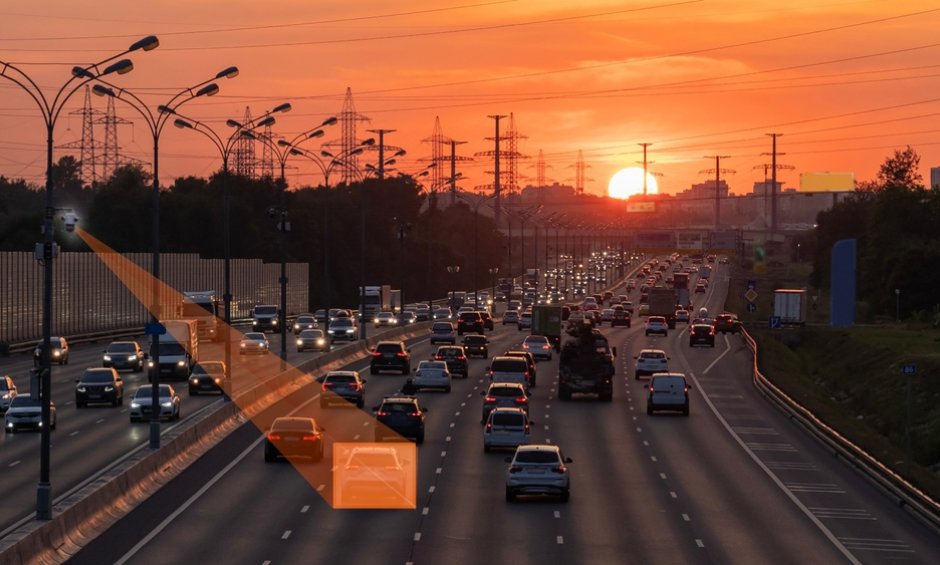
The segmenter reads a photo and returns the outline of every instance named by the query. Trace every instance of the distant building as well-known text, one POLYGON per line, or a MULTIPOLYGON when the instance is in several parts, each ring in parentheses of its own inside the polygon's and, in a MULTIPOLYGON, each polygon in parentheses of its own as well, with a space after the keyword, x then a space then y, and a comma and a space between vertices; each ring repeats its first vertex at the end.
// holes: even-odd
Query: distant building
POLYGON ((930 184, 929 188, 935 190, 940 190, 940 167, 931 167, 930 172, 930 184))

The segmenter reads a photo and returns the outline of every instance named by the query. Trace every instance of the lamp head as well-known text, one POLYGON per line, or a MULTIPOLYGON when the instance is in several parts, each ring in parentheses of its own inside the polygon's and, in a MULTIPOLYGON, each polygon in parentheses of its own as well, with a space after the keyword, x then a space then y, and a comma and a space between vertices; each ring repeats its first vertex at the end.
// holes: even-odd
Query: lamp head
POLYGON ((181 129, 195 129, 194 125, 183 119, 178 118, 174 120, 174 126, 175 126, 181 129))
POLYGON ((227 79, 235 78, 239 73, 239 69, 235 66, 231 66, 217 73, 216 77, 217 79, 222 78, 229 78, 227 79))
POLYGON ((194 97, 207 96, 213 96, 219 92, 220 88, 216 83, 211 83, 199 89, 195 94, 194 97))
POLYGON ((239 128, 243 127, 241 123, 233 119, 228 119, 225 124, 229 126, 230 127, 239 128))
POLYGON ((87 69, 79 66, 75 66, 72 70, 73 77, 78 78, 83 78, 92 79, 96 78, 96 75, 87 69))
POLYGON ((133 70, 133 62, 129 59, 123 59, 106 67, 100 76, 112 74, 125 74, 133 70))
POLYGON ((322 137, 326 134, 325 133, 322 129, 318 129, 308 134, 307 139, 313 138, 317 138, 322 137))
POLYGON ((365 139, 361 144, 361 145, 366 146, 371 146, 375 144, 376 143, 375 139, 370 137, 370 138, 365 139))
POLYGON ((159 39, 153 35, 149 35, 139 40, 130 46, 129 51, 133 51, 140 50, 149 51, 154 49, 159 46, 159 39))
POLYGON ((285 113, 291 111, 292 107, 290 103, 282 103, 274 108, 270 113, 285 113))
POLYGON ((263 119, 258 122, 255 126, 256 127, 263 127, 271 125, 273 125, 276 121, 274 117, 269 115, 263 119))
POLYGON ((112 89, 99 84, 93 85, 92 92, 99 96, 106 96, 115 97, 116 95, 112 89))
POLYGON ((327 119, 322 122, 321 126, 328 126, 336 124, 338 122, 338 118, 334 116, 327 119))

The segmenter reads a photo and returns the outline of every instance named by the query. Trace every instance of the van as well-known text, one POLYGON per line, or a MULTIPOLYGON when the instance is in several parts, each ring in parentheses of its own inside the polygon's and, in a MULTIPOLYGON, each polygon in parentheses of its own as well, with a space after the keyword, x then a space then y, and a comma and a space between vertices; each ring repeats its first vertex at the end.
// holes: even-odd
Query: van
POLYGON ((517 383, 523 385, 527 392, 530 386, 530 376, 528 370, 528 365, 526 359, 520 357, 496 356, 487 371, 490 381, 494 383, 506 382, 511 383, 517 383))
POLYGON ((509 448, 514 449, 520 445, 531 443, 531 423, 526 413, 522 408, 512 407, 497 407, 490 412, 486 421, 483 433, 483 443, 484 451, 488 452, 493 448, 509 448))

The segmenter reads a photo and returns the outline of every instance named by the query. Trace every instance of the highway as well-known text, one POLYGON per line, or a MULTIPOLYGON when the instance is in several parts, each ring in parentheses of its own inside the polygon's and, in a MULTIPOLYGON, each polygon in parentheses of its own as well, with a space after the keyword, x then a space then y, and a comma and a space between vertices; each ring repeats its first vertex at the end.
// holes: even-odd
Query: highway
MULTIPOLYGON (((469 380, 455 380, 452 393, 422 392, 418 395, 429 409, 426 442, 418 447, 417 506, 414 510, 332 510, 329 505, 331 460, 298 466, 263 463, 261 431, 252 422, 245 424, 167 486, 74 556, 71 563, 354 563, 358 564, 493 563, 940 563, 940 540, 819 446, 755 392, 750 383, 750 355, 740 335, 719 335, 715 348, 690 348, 684 324, 665 337, 644 337, 641 322, 631 328, 603 329, 619 352, 613 403, 581 398, 562 403, 554 396, 558 357, 538 365, 538 386, 532 393, 533 442, 557 443, 572 460, 571 501, 565 504, 553 498, 523 498, 509 505, 504 499, 505 452, 483 453, 479 419, 486 360, 472 360, 469 380), (633 378, 633 356, 643 347, 662 347, 670 356, 670 369, 685 372, 693 383, 691 415, 646 414, 644 382, 633 378)), ((366 411, 339 408, 320 410, 316 386, 300 391, 298 413, 318 418, 330 442, 371 440, 370 406, 400 387, 405 377, 389 374, 369 375, 366 360, 352 365, 368 378, 366 411)), ((728 276, 720 267, 706 296, 696 295, 696 305, 719 311, 728 290, 728 276)), ((518 342, 525 333, 499 326, 491 334, 491 356, 518 342)), ((414 360, 427 358, 436 347, 419 338, 409 342, 414 360)), ((259 418, 270 420, 276 409, 259 418)))

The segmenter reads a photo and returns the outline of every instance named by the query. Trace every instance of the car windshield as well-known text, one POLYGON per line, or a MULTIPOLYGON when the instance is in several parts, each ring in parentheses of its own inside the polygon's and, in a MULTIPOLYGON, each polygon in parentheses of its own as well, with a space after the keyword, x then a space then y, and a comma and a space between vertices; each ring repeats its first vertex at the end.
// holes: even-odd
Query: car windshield
POLYGON ((390 402, 382 405, 381 411, 385 412, 404 413, 411 413, 416 411, 416 407, 413 403, 399 402, 390 402))
POLYGON ((315 321, 313 317, 311 316, 301 316, 296 319, 296 323, 303 324, 314 323, 315 321))
POLYGON ((165 355, 168 356, 178 356, 185 355, 186 351, 183 345, 175 342, 171 342, 167 343, 161 342, 158 349, 161 356, 165 355))
POLYGON ((347 328, 352 326, 352 320, 348 318, 337 318, 330 323, 333 328, 347 328))
POLYGON ((486 343, 486 338, 483 336, 474 335, 470 336, 466 336, 463 341, 466 345, 467 344, 477 345, 486 343))
POLYGON ((97 371, 86 371, 81 378, 81 381, 85 383, 109 383, 114 381, 114 377, 110 370, 104 371, 97 371))
POLYGON ((108 346, 107 351, 110 353, 136 353, 136 348, 134 344, 129 342, 119 342, 117 343, 113 343, 108 346))
MULTIPOLYGON (((152 389, 150 385, 145 385, 138 389, 136 393, 136 398, 150 398, 152 393, 152 389)), ((162 386, 162 384, 159 388, 159 397, 171 397, 170 388, 167 386, 162 386)))
POLYGON ((347 466, 364 466, 372 468, 395 468, 399 467, 397 458, 394 452, 366 452, 354 451, 347 462, 347 466))
POLYGON ((254 311, 255 315, 263 316, 274 315, 277 313, 277 306, 255 306, 254 311))
POLYGON ((259 333, 254 332, 252 333, 246 333, 245 335, 245 339, 256 341, 263 341, 266 339, 264 335, 265 334, 259 333))
POLYGON ((300 333, 300 337, 305 338, 318 338, 323 337, 323 332, 320 330, 308 329, 310 330, 304 330, 300 333))
POLYGON ((41 405, 39 399, 32 399, 30 394, 16 396, 14 399, 13 399, 10 406, 11 408, 34 407, 40 407, 41 405))
POLYGON ((205 364, 198 364, 194 367, 193 372, 197 373, 215 375, 223 375, 224 371, 222 365, 218 363, 209 363, 205 364))
POLYGON ((305 418, 280 418, 275 420, 271 427, 272 431, 313 431, 315 428, 315 424, 312 420, 305 418))
POLYGON ((515 456, 514 463, 556 464, 559 462, 559 458, 556 452, 552 451, 546 451, 527 450, 523 451, 518 451, 515 456))

